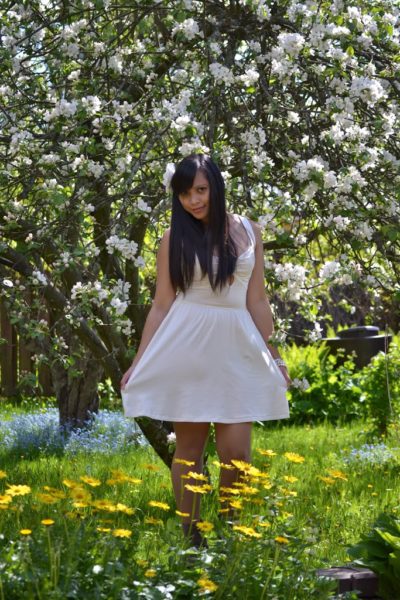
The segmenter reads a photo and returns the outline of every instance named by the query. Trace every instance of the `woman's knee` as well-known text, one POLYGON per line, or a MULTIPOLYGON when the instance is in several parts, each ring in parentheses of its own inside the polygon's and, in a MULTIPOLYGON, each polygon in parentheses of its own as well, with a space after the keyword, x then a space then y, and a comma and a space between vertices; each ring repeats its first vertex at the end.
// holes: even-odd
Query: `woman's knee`
POLYGON ((219 445, 217 443, 217 451, 219 458, 222 463, 229 464, 233 460, 238 460, 246 462, 250 462, 251 455, 250 454, 250 449, 246 446, 241 447, 226 445, 225 444, 219 445))

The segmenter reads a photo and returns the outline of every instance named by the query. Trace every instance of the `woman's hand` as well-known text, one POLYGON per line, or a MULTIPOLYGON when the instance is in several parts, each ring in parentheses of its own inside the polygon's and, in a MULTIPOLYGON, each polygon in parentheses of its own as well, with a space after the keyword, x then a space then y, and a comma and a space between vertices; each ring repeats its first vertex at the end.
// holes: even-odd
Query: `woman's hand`
POLYGON ((292 381, 288 373, 287 368, 286 366, 282 366, 280 367, 279 367, 281 372, 285 379, 287 384, 287 388, 291 387, 292 381))
POLYGON ((135 367, 135 366, 133 363, 130 368, 125 372, 121 380, 120 385, 121 391, 124 390, 125 386, 131 375, 135 367))

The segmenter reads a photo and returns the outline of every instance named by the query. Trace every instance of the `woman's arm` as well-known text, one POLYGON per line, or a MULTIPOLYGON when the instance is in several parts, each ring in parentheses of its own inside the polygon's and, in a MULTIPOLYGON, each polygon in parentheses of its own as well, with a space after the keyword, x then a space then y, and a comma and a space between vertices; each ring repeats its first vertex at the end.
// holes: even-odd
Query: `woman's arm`
MULTIPOLYGON (((255 254, 255 265, 248 286, 246 304, 252 318, 269 349, 273 359, 281 358, 279 353, 276 348, 271 347, 268 343, 274 331, 273 321, 271 308, 265 291, 264 280, 264 259, 263 246, 261 234, 261 229, 258 224, 251 222, 255 236, 256 241, 255 254)), ((291 381, 286 368, 282 366, 281 371, 289 385, 291 381)))
POLYGON ((124 375, 121 381, 121 389, 123 389, 130 376, 151 340, 157 330, 168 313, 176 297, 176 292, 170 280, 169 267, 169 244, 170 230, 167 230, 162 237, 157 257, 157 278, 156 289, 154 299, 143 329, 141 340, 139 347, 131 366, 124 375))

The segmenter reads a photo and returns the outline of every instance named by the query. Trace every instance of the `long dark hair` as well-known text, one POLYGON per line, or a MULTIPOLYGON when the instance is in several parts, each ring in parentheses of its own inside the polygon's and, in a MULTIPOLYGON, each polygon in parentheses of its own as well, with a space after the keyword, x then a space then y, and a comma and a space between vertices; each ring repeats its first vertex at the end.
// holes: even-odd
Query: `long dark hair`
POLYGON ((218 167, 207 155, 199 154, 194 154, 185 158, 177 165, 176 170, 171 180, 171 187, 173 192, 171 228, 169 252, 169 266, 171 282, 176 288, 185 292, 193 282, 196 254, 202 270, 203 276, 207 274, 213 290, 222 289, 231 278, 235 270, 237 258, 236 248, 229 232, 225 202, 225 191, 224 180, 218 167), (209 209, 207 226, 187 212, 182 206, 178 196, 192 187, 195 176, 200 169, 209 182, 209 209), (213 255, 218 255, 218 269, 213 269, 213 255))

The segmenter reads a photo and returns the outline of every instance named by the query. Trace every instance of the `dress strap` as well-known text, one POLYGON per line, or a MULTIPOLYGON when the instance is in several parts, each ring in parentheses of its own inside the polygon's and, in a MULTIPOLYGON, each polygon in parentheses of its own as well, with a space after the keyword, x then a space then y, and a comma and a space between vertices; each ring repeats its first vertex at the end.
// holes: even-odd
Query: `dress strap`
POLYGON ((250 222, 247 218, 240 215, 238 215, 243 225, 246 230, 253 245, 254 247, 256 243, 255 235, 252 226, 250 222))

